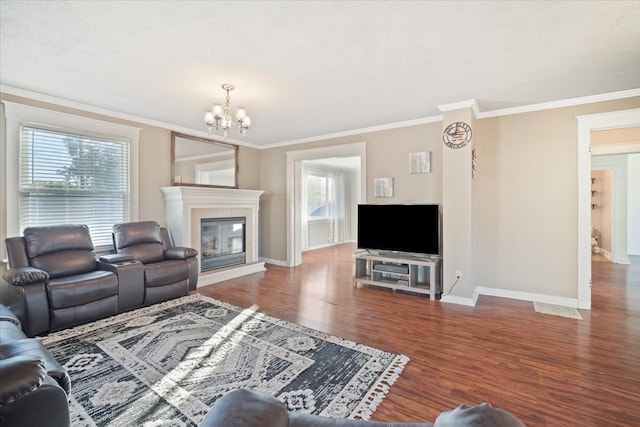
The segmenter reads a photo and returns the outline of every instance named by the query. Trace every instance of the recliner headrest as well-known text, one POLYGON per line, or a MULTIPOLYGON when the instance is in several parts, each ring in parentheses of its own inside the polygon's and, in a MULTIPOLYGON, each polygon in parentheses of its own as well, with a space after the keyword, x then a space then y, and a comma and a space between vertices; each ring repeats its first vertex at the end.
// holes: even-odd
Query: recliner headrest
POLYGON ((23 233, 26 244, 26 250, 29 258, 33 258, 55 252, 74 250, 80 250, 93 251, 94 247, 90 235, 88 226, 70 224, 64 225, 29 227, 25 228, 23 233))

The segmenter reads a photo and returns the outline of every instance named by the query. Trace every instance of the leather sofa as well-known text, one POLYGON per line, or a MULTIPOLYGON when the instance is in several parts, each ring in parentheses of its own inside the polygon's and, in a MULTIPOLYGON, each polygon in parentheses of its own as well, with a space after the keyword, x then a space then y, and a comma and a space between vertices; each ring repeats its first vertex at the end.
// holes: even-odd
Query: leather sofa
POLYGON ((39 340, 26 337, 16 316, 0 303, 0 426, 25 427, 38 426, 61 427, 70 425, 68 398, 70 390, 70 380, 68 375, 39 340))
POLYGON ((228 393, 216 401, 201 423, 199 427, 457 427, 524 427, 523 423, 513 415, 508 412, 485 403, 471 407, 463 406, 441 413, 434 422, 412 423, 395 423, 339 419, 307 414, 288 412, 283 403, 276 398, 267 394, 247 389, 240 389, 228 393))
POLYGON ((198 253, 196 249, 175 246, 167 229, 158 225, 156 221, 141 221, 116 224, 113 228, 114 247, 117 254, 131 257, 142 264, 144 272, 144 304, 147 305, 166 300, 183 296, 196 289, 199 271, 197 257, 198 253))
POLYGON ((88 227, 84 225, 56 225, 52 226, 29 227, 24 230, 23 236, 7 238, 6 242, 9 264, 9 269, 4 273, 0 288, 0 302, 6 305, 19 319, 26 334, 31 337, 100 319, 142 305, 143 286, 141 265, 131 260, 122 259, 103 262, 97 260, 88 227))
POLYGON ((97 260, 88 227, 84 225, 60 225, 25 228, 22 236, 5 239, 10 267, 3 275, 0 284, 0 302, 6 305, 19 319, 26 334, 31 337, 93 321, 143 306, 187 295, 189 291, 195 290, 198 278, 197 250, 189 248, 174 247, 169 231, 155 222, 125 223, 114 226, 114 247, 119 253, 104 255, 97 260))

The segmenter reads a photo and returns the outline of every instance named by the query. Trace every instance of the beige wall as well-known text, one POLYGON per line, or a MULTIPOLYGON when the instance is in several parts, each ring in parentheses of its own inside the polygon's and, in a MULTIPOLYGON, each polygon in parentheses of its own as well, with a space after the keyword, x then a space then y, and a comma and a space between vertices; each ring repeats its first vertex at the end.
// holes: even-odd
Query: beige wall
MULTIPOLYGON (((475 136, 478 164, 477 180, 473 181, 475 238, 477 278, 476 286, 573 298, 577 298, 577 124, 574 116, 628 109, 640 107, 640 97, 477 120, 475 136)), ((241 147, 239 155, 239 188, 264 190, 260 207, 260 257, 285 261, 287 256, 286 239, 286 152, 300 149, 367 141, 367 201, 371 203, 442 203, 442 122, 362 134, 287 147, 260 150, 241 147), (408 174, 408 152, 431 151, 432 173, 420 175, 408 174), (394 176, 395 197, 388 199, 373 199, 371 188, 372 178, 394 176)), ((170 185, 170 130, 39 103, 1 94, 3 99, 99 119, 141 127, 139 158, 140 219, 154 219, 165 224, 164 203, 160 187, 170 185)))
POLYGON ((266 191, 261 198, 261 243, 260 252, 262 257, 283 262, 287 260, 286 234, 287 226, 287 193, 286 152, 292 151, 367 141, 367 203, 442 203, 442 160, 441 123, 437 122, 428 124, 356 135, 291 146, 260 150, 260 177, 261 189, 266 191), (427 174, 409 174, 409 152, 431 151, 432 172, 427 174), (373 198, 372 182, 375 177, 394 177, 394 198, 373 198))
POLYGON ((621 144, 628 143, 636 143, 640 142, 640 127, 630 127, 630 128, 595 131, 591 133, 591 144, 594 145, 621 144))
MULTIPOLYGON (((44 103, 5 94, 0 94, 0 100, 4 100, 100 120, 132 126, 140 127, 139 150, 139 162, 137 170, 139 182, 139 220, 156 220, 162 225, 166 225, 166 219, 164 201, 161 188, 171 185, 170 150, 171 130, 161 128, 72 109, 44 103)), ((238 179, 240 189, 259 189, 258 158, 258 150, 246 147, 240 147, 239 154, 239 161, 240 165, 238 179)), ((5 237, 4 220, 2 220, 3 225, 0 229, 2 241, 5 237)), ((0 206, 5 203, 3 194, 0 206)), ((2 211, 4 219, 5 207, 2 211)))
MULTIPOLYGON (((519 292, 570 298, 577 298, 577 125, 576 116, 640 107, 640 97, 476 120, 477 179, 473 181, 475 238, 476 286, 519 292)), ((406 128, 357 135, 295 146, 261 150, 260 155, 260 184, 265 193, 261 205, 261 257, 286 261, 286 151, 323 146, 367 141, 367 202, 442 203, 442 124, 438 122, 406 128), (408 152, 432 151, 432 174, 410 175, 407 171, 408 152), (373 199, 371 189, 372 178, 394 176, 396 197, 390 199, 373 199)))
POLYGON ((560 297, 577 298, 577 139, 577 127, 576 116, 636 108, 640 107, 640 97, 485 119, 476 121, 478 170, 476 184, 474 213, 477 227, 477 286, 560 297))

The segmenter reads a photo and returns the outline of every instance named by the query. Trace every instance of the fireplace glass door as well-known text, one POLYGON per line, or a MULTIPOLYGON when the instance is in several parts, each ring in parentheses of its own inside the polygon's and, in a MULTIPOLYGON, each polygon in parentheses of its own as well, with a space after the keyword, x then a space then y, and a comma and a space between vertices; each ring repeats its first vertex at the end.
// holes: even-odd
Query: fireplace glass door
POLYGON ((246 263, 245 240, 245 233, 246 217, 233 217, 231 218, 213 218, 201 219, 201 270, 202 272, 246 263))

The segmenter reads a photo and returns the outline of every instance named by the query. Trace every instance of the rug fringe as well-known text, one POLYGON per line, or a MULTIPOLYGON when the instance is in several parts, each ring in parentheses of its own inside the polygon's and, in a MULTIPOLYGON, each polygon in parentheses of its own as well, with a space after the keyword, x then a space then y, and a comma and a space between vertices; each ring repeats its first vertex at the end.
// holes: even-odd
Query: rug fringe
POLYGON ((351 419, 355 419, 368 420, 376 410, 388 393, 391 387, 399 377, 410 359, 405 355, 397 355, 389 365, 385 371, 373 386, 368 394, 349 417, 351 419))

